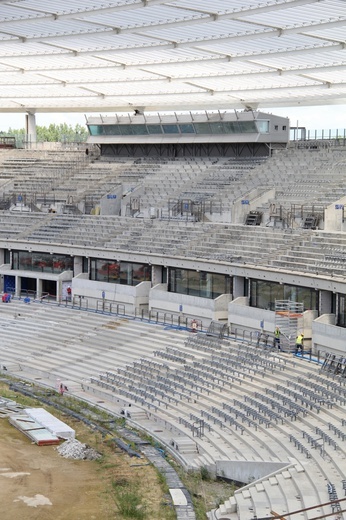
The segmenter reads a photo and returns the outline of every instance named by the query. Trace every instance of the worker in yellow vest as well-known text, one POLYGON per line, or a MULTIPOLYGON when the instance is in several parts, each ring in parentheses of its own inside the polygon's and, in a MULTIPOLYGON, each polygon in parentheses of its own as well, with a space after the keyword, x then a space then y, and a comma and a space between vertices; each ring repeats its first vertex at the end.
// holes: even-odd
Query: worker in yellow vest
POLYGON ((303 357, 304 351, 304 335, 305 334, 301 333, 297 336, 296 341, 296 347, 295 351, 296 355, 300 350, 300 352, 303 357))
POLYGON ((281 350, 281 344, 280 340, 281 332, 279 327, 276 327, 274 333, 275 346, 279 349, 277 350, 281 350))

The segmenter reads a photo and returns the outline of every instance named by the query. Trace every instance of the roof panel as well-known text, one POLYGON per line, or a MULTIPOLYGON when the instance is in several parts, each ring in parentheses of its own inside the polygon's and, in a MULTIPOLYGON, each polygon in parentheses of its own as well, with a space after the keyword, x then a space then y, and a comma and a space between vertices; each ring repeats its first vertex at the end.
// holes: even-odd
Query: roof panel
MULTIPOLYGON (((211 17, 207 13, 197 12, 182 9, 171 4, 167 5, 155 5, 146 9, 142 9, 140 18, 136 10, 130 11, 117 11, 113 13, 98 13, 93 16, 93 23, 108 26, 118 27, 120 30, 133 29, 138 29, 146 27, 162 26, 181 23, 188 24, 199 22, 203 20, 207 21, 211 17)), ((84 19, 89 20, 89 16, 84 19)))
POLYGON ((53 0, 8 0, 1 3, 0 25, 0 110, 41 111, 115 111, 128 110, 137 105, 147 110, 229 108, 287 106, 291 104, 346 103, 345 57, 346 23, 346 2, 342 0, 261 0, 181 0, 173 2, 158 0, 53 0))
POLYGON ((310 2, 303 4, 297 2, 287 3, 283 13, 283 9, 276 9, 269 12, 257 12, 246 14, 242 18, 243 20, 250 21, 256 24, 278 27, 282 28, 283 30, 295 27, 308 29, 317 24, 328 24, 337 21, 345 20, 346 14, 346 3, 342 0, 324 0, 320 2, 310 2))

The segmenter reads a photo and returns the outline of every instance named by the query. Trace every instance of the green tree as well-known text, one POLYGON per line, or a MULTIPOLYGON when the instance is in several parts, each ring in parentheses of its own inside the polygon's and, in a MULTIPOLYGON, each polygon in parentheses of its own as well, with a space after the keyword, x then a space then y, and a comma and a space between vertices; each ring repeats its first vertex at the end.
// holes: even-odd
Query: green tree
MULTIPOLYGON (((52 142, 85 142, 88 136, 87 128, 79 124, 74 127, 65 123, 62 124, 51 124, 47 127, 38 125, 36 128, 37 137, 37 141, 52 142)), ((7 132, 1 131, 0 134, 5 135, 14 136, 21 141, 25 138, 25 129, 15 129, 9 128, 7 132)))

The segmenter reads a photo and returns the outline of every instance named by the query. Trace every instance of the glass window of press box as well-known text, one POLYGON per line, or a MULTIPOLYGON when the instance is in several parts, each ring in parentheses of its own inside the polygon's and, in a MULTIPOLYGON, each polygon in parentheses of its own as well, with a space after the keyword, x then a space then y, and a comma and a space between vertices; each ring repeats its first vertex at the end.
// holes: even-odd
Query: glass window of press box
POLYGON ((232 278, 227 275, 211 273, 202 271, 198 271, 176 268, 169 268, 169 277, 168 290, 175 293, 191 295, 206 298, 214 299, 223 294, 232 294, 232 278))
POLYGON ((319 291, 299 286, 287 285, 274 282, 255 280, 251 280, 250 285, 250 306, 275 311, 275 300, 290 300, 304 305, 304 310, 318 310, 319 295, 319 291))
POLYGON ((96 125, 88 125, 89 132, 91 136, 108 135, 123 135, 121 136, 134 135, 177 134, 193 134, 216 135, 254 133, 269 133, 269 121, 265 120, 253 120, 251 121, 242 121, 226 122, 222 121, 214 122, 165 124, 166 123, 154 124, 126 124, 121 125, 117 124, 111 125, 104 124, 96 125))
POLYGON ((109 283, 115 283, 134 286, 144 281, 151 281, 151 266, 144 264, 128 262, 118 262, 114 260, 96 259, 91 259, 90 264, 90 279, 94 281, 101 281, 109 283))
POLYGON ((64 255, 23 251, 12 251, 12 269, 43 272, 57 274, 67 270, 73 270, 73 257, 64 255))

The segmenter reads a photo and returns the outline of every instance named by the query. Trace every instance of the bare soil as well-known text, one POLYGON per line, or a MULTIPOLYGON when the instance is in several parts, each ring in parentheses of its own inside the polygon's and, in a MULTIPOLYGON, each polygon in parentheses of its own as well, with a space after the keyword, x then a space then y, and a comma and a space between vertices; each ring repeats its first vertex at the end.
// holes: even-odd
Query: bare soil
MULTIPOLYGON (((140 497, 140 507, 143 511, 143 520, 172 520, 176 518, 168 490, 155 468, 144 458, 132 458, 82 423, 53 409, 48 410, 75 430, 77 439, 95 449, 102 454, 102 459, 98 461, 68 459, 59 454, 55 446, 38 446, 22 433, 15 429, 6 418, 0 419, 0 520, 134 520, 129 516, 124 516, 120 511, 115 490, 128 484, 130 490, 140 497)), ((203 481, 196 474, 188 475, 171 460, 172 465, 176 467, 195 501, 197 519, 206 519, 205 512, 217 506, 231 495, 234 489, 228 482, 203 481)), ((0 383, 0 395, 13 399, 22 405, 41 406, 41 403, 25 398, 20 394, 9 392, 6 384, 0 383)))
MULTIPOLYGON (((135 466, 133 459, 121 452, 116 453, 101 441, 95 443, 95 433, 88 431, 80 431, 77 437, 81 442, 94 441, 93 447, 106 454, 106 458, 103 462, 67 459, 61 456, 54 446, 38 446, 11 425, 7 419, 0 419, 0 488, 1 520, 97 520, 122 519, 122 515, 118 514, 112 493, 112 481, 138 481, 142 484, 141 494, 148 499, 147 505, 151 513, 149 517, 153 519, 162 520, 167 516, 162 511, 162 494, 155 470, 144 461, 137 459, 135 466)), ((172 518, 169 514, 166 518, 172 518)))

